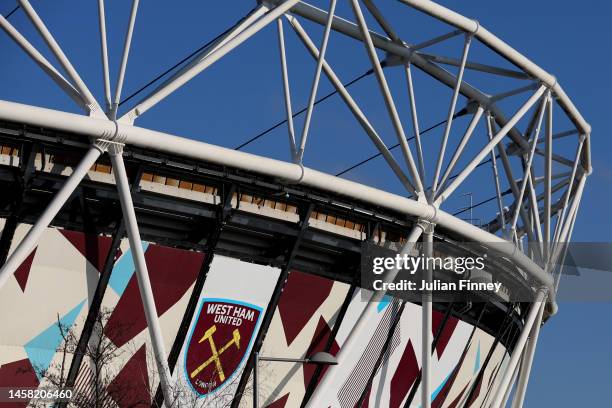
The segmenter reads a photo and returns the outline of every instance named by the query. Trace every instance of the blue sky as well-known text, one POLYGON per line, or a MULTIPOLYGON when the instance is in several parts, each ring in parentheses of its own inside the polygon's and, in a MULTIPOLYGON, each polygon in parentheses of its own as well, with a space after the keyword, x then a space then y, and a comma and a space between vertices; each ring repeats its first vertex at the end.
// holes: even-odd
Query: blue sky
MULTIPOLYGON (((593 127, 592 141, 593 175, 589 177, 573 240, 609 242, 612 225, 608 213, 612 182, 608 113, 612 53, 610 48, 612 7, 606 1, 531 1, 493 2, 481 0, 440 2, 473 18, 554 75, 593 127)), ((136 124, 233 148, 284 117, 275 31, 271 26, 145 114, 136 124)), ((527 398, 527 407, 555 406, 560 407, 599 405, 609 399, 607 392, 611 377, 612 353, 608 345, 612 332, 609 324, 612 307, 609 303, 561 303, 559 314, 549 321, 542 332, 527 398)), ((195 1, 155 3, 142 2, 137 21, 123 95, 127 95, 225 29, 251 9, 255 2, 243 0, 232 3, 195 1)), ((100 102, 103 94, 98 44, 96 1, 31 0, 100 102)), ((335 173, 368 156, 375 150, 337 96, 321 104, 315 112, 305 158, 307 165, 335 173)), ((75 107, 5 35, 0 35, 0 98, 76 112, 75 107)), ((406 40, 414 44, 450 30, 446 27, 393 1, 377 1, 406 40)), ((294 110, 305 105, 315 65, 285 24, 294 110)), ((413 73, 422 129, 444 118, 451 93, 420 72, 413 73)), ((363 47, 352 40, 332 35, 327 56, 340 78, 345 82, 370 68, 363 47)), ((392 128, 372 75, 349 89, 388 145, 395 143, 392 128)), ((108 36, 112 78, 116 76, 131 1, 108 0, 107 4, 108 36)), ((380 159, 351 173, 346 177, 399 193, 403 192, 380 159)), ((467 204, 461 193, 473 193, 475 202, 489 197, 493 190, 489 173, 476 173, 444 207, 451 212, 467 204)), ((286 128, 281 127, 248 147, 247 151, 288 160, 286 128)), ((390 68, 388 78, 403 117, 406 133, 410 128, 402 71, 390 68)), ((10 20, 50 61, 54 61, 20 10, 10 20)), ((497 92, 520 86, 515 80, 497 81, 467 73, 465 79, 497 92)), ((461 38, 456 38, 432 51, 459 58, 461 50, 461 38)), ((493 202, 474 211, 474 217, 486 222, 496 209, 493 202)), ((475 44, 469 55, 504 64, 475 44)), ((459 137, 467 122, 467 118, 458 119, 450 139, 459 137)), ((353 18, 347 2, 339 1, 338 14, 353 18)), ((322 29, 303 23, 318 44, 322 29)), ((14 1, 0 0, 0 12, 5 14, 14 7, 14 1)), ((332 86, 323 78, 318 95, 328 93, 332 86)), ((520 99, 503 107, 512 113, 520 99)), ((563 126, 561 115, 556 116, 561 131, 563 126)), ((326 8, 326 1, 312 2, 326 8)), ((296 120, 296 129, 301 129, 301 119, 296 120)))

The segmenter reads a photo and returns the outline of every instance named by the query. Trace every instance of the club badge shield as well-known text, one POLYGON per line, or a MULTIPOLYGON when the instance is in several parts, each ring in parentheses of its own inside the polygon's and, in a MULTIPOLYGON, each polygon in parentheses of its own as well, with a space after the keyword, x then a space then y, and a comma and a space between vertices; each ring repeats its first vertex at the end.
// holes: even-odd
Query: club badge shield
POLYGON ((249 350, 261 316, 262 309, 254 305, 228 299, 205 299, 201 304, 195 323, 188 339, 184 365, 186 379, 196 393, 201 396, 213 393, 232 378, 245 359, 249 350))

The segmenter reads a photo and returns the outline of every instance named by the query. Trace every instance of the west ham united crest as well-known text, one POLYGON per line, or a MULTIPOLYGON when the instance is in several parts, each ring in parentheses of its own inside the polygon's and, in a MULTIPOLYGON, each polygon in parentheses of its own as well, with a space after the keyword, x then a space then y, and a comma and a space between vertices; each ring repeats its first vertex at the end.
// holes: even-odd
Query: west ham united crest
POLYGON ((196 322, 189 337, 185 357, 185 375, 195 392, 202 396, 212 393, 229 380, 241 365, 246 356, 258 324, 262 309, 254 305, 227 299, 204 299, 196 318, 196 322))

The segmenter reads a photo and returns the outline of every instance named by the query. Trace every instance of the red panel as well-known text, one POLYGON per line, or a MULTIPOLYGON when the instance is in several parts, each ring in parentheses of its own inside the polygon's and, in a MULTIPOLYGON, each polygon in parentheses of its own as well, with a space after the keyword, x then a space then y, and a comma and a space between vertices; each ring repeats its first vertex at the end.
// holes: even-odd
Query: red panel
MULTIPOLYGON (((317 352, 326 351, 325 347, 331 334, 331 330, 325 319, 321 316, 307 352, 306 357, 310 356, 317 352)), ((305 387, 307 388, 313 376, 316 369, 316 365, 310 364, 303 364, 305 387)), ((337 354, 339 350, 338 344, 334 340, 333 342, 331 348, 328 352, 333 355, 337 354)), ((323 377, 329 366, 323 366, 319 380, 323 377)))
POLYGON ((148 374, 146 359, 146 349, 144 344, 130 359, 107 388, 107 391, 120 408, 142 408, 151 406, 151 396, 148 390, 150 389, 149 385, 148 374))
MULTIPOLYGON (((32 366, 28 358, 4 364, 0 368, 0 387, 9 387, 13 388, 26 387, 38 387, 39 383, 38 379, 32 366)), ((0 403, 0 406, 4 408, 21 408, 27 406, 28 402, 17 402, 15 403, 0 403)))
POLYGON ((278 309, 281 319, 286 339, 288 346, 292 343, 319 307, 320 307, 330 294, 334 281, 301 272, 293 271, 289 276, 288 280, 278 304, 278 309))
POLYGON ((110 237, 100 236, 92 234, 86 234, 81 232, 65 230, 59 230, 62 235, 95 267, 99 272, 103 269, 106 258, 112 244, 112 240, 110 237))
POLYGON ((457 397, 449 404, 448 408, 456 408, 461 400, 462 400, 463 395, 467 389, 467 386, 469 385, 466 385, 457 397))
POLYGON ((401 406, 402 402, 418 376, 419 368, 413 346, 410 340, 409 340, 403 353, 397 368, 391 380, 390 393, 390 397, 389 408, 397 408, 401 406))
POLYGON ((30 254, 21 264, 17 269, 14 274, 17 281, 23 292, 25 292, 25 289, 31 268, 35 255, 37 247, 30 253, 30 254))
MULTIPOLYGON (((159 246, 151 244, 146 251, 145 256, 157 311, 159 317, 179 301, 196 279, 204 259, 204 254, 196 252, 182 250, 159 246)), ((133 274, 124 292, 105 327, 105 333, 119 348, 147 327, 146 320, 137 281, 136 274, 133 274)))
MULTIPOLYGON (((436 345, 436 351, 439 359, 443 353, 458 323, 458 319, 450 315, 440 335, 440 337, 436 345)), ((437 332, 439 327, 442 322, 445 314, 434 310, 432 317, 432 333, 435 335, 437 332)))
POLYGON ((286 405, 289 395, 290 394, 285 394, 285 395, 271 403, 272 404, 267 405, 267 408, 284 408, 286 405))
POLYGON ((479 380, 472 396, 468 402, 466 406, 468 407, 472 406, 472 405, 476 399, 477 399, 480 394, 482 384, 483 376, 480 376, 479 380))

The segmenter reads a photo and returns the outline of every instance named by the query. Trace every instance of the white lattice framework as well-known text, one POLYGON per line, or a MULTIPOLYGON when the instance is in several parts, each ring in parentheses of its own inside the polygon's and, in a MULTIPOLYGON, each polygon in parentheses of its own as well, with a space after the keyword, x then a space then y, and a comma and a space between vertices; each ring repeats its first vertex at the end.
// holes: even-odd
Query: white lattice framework
MULTIPOLYGON (((58 69, 1 15, 0 26, 83 111, 83 116, 0 100, 0 119, 74 133, 91 140, 91 147, 23 241, 16 248, 0 271, 0 288, 31 251, 41 235, 101 154, 110 154, 145 309, 164 392, 170 389, 171 381, 137 225, 122 155, 124 145, 141 147, 220 164, 351 197, 419 219, 402 251, 409 252, 422 234, 430 241, 436 224, 471 241, 496 244, 495 251, 513 260, 533 287, 535 299, 491 407, 504 407, 513 383, 518 381, 513 406, 521 407, 542 317, 556 313, 555 292, 560 274, 553 274, 552 265, 558 264, 572 232, 587 175, 591 173, 590 150, 590 128, 556 79, 476 22, 428 0, 400 0, 407 7, 447 24, 449 32, 416 45, 401 37, 372 0, 348 0, 354 14, 348 20, 335 15, 336 0, 330 0, 327 11, 297 0, 266 0, 225 35, 199 53, 125 113, 117 117, 139 3, 134 0, 114 92, 111 91, 103 0, 99 0, 99 24, 104 86, 104 107, 97 101, 48 28, 28 0, 17 1, 58 62, 58 69), (232 150, 135 126, 138 118, 267 26, 276 24, 285 106, 291 160, 281 161, 232 150), (405 190, 405 195, 392 194, 303 166, 320 80, 323 75, 329 80, 405 190), (363 60, 370 63, 402 154, 395 156, 325 57, 331 35, 348 36, 364 45, 363 60), (497 208, 486 228, 477 227, 444 211, 445 203, 482 162, 489 161, 497 208), (412 71, 421 70, 452 90, 449 104, 442 109, 447 118, 441 139, 420 138, 419 112, 412 71), (292 28, 316 63, 303 128, 294 126, 290 74, 284 38, 287 27, 292 28), (485 75, 502 82, 510 78, 525 82, 518 88, 492 95, 465 82, 464 75, 467 71, 474 75, 485 75), (512 69, 470 59, 470 49, 477 42, 512 63, 512 69), (469 124, 452 150, 451 135, 461 95, 468 101, 469 124), (458 59, 427 53, 428 49, 456 37, 464 38, 458 59), (407 88, 391 90, 387 78, 386 69, 404 69, 407 88), (315 44, 302 24, 305 19, 324 27, 321 43, 315 44), (410 112, 400 112, 393 94, 408 92, 410 112), (524 98, 516 111, 504 113, 499 102, 513 98, 524 98), (488 140, 485 144, 472 137, 481 121, 486 125, 488 140), (553 114, 565 117, 572 128, 554 129, 553 114), (555 146, 559 139, 573 140, 573 151, 555 146), (438 152, 435 160, 425 161, 426 144, 438 152), (470 146, 477 146, 477 153, 460 166, 470 146), (509 184, 511 195, 502 194, 501 183, 509 184), (411 144, 404 123, 411 123, 411 144)), ((308 404, 315 408, 335 370, 342 370, 342 355, 357 343, 380 294, 375 294, 338 356, 340 364, 330 369, 308 404)), ((429 406, 429 363, 431 330, 423 329, 423 407, 429 406)), ((431 323, 431 302, 425 299, 423 324, 427 329, 431 323)))

